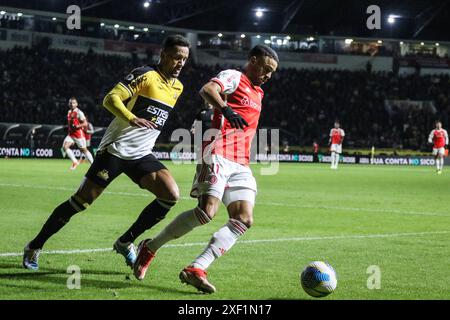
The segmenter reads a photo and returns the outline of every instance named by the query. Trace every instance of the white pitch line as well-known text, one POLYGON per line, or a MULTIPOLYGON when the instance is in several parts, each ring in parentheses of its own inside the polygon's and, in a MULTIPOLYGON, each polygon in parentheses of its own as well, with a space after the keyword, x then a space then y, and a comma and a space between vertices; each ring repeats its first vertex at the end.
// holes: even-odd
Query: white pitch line
MULTIPOLYGON (((361 208, 359 207, 342 207, 338 206, 316 205, 292 204, 288 203, 268 202, 257 202, 256 205, 260 205, 292 207, 298 208, 311 209, 334 210, 352 211, 357 212, 385 213, 389 213, 411 215, 437 216, 442 217, 450 217, 448 214, 439 212, 403 211, 405 210, 391 209, 361 208)), ((0 187, 14 187, 38 189, 54 190, 67 191, 75 191, 75 188, 63 187, 29 185, 25 184, 12 184, 0 183, 0 187)), ((126 192, 104 191, 104 194, 127 196, 142 197, 149 197, 152 195, 149 193, 142 193, 138 192, 134 193, 126 192)), ((188 197, 181 197, 181 199, 186 200, 191 200, 194 198, 188 197)))
POLYGON ((311 209, 339 210, 362 212, 387 213, 394 213, 410 215, 422 215, 431 216, 450 217, 450 215, 444 213, 434 212, 407 211, 395 209, 382 209, 370 208, 348 207, 333 206, 321 205, 313 205, 291 204, 286 204, 274 202, 264 202, 260 203, 256 203, 257 206, 259 204, 264 205, 283 206, 300 208, 311 209))
MULTIPOLYGON (((284 242, 307 241, 334 240, 361 239, 384 238, 388 238, 410 236, 424 236, 433 235, 450 234, 450 230, 448 231, 418 232, 410 233, 397 233, 379 234, 357 235, 346 235, 324 236, 301 237, 281 238, 266 239, 244 240, 240 240, 238 244, 250 244, 269 243, 284 242)), ((85 249, 63 250, 59 250, 41 251, 45 254, 77 254, 82 253, 105 252, 112 251, 112 248, 97 248, 95 249, 85 249)), ((165 245, 162 247, 168 248, 202 246, 207 245, 207 242, 191 242, 193 243, 170 244, 165 245)), ((24 253, 0 253, 0 257, 7 257, 22 256, 24 253)))

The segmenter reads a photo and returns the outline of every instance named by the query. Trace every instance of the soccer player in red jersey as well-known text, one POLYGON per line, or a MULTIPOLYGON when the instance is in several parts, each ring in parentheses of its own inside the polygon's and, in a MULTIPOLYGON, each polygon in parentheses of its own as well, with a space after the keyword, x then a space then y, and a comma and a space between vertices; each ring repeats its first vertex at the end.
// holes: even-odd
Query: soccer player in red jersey
POLYGON ((79 162, 76 158, 73 152, 70 148, 75 144, 85 156, 92 165, 93 159, 92 155, 86 146, 86 142, 85 135, 83 129, 86 123, 86 119, 84 114, 78 107, 78 103, 75 97, 69 99, 69 109, 67 117, 68 125, 68 134, 65 139, 63 143, 63 147, 64 151, 72 162, 71 170, 73 170, 78 166, 79 162))
POLYGON ((216 289, 207 279, 206 269, 218 258, 228 251, 253 223, 253 210, 256 193, 256 182, 249 167, 250 148, 252 140, 256 132, 262 106, 263 91, 261 86, 268 81, 276 70, 279 62, 276 52, 268 46, 257 45, 249 52, 248 61, 242 72, 230 69, 221 72, 204 85, 200 92, 204 100, 215 107, 212 127, 218 130, 212 141, 205 148, 202 159, 202 163, 198 165, 191 192, 191 196, 198 199, 198 206, 180 214, 153 239, 144 240, 140 243, 138 256, 134 268, 134 273, 137 278, 142 280, 157 251, 167 242, 185 235, 196 227, 208 223, 217 214, 221 200, 227 208, 229 219, 227 223, 215 233, 202 253, 188 266, 181 271, 180 276, 181 281, 191 285, 204 292, 213 293, 216 289))
POLYGON ((449 143, 448 134, 446 130, 442 128, 442 124, 441 121, 435 121, 435 129, 431 131, 428 140, 429 143, 433 144, 433 148, 432 153, 435 157, 436 161, 437 174, 441 174, 443 169, 444 164, 445 148, 449 143))
MULTIPOLYGON (((88 150, 91 146, 91 141, 92 135, 94 132, 94 128, 92 124, 93 123, 90 123, 87 117, 85 117, 86 121, 85 120, 85 124, 83 127, 83 131, 85 136, 86 142, 86 146, 88 150)), ((81 162, 85 161, 85 157, 82 155, 80 159, 80 163, 81 162)))
POLYGON ((340 123, 337 121, 335 121, 333 130, 331 128, 330 135, 329 144, 331 145, 330 149, 331 153, 331 169, 337 169, 339 161, 340 155, 342 152, 342 145, 345 135, 345 134, 344 130, 340 128, 340 123))

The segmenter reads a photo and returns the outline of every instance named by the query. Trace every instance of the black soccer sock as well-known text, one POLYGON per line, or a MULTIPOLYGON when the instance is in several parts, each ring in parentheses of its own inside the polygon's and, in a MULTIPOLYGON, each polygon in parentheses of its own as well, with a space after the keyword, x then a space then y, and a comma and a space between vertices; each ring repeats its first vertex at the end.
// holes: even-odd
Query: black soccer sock
POLYGON ((67 224, 71 217, 77 213, 85 210, 88 206, 88 204, 83 202, 81 199, 73 195, 69 200, 59 205, 53 212, 47 220, 39 233, 29 244, 29 248, 34 249, 41 249, 49 238, 56 233, 67 224))
POLYGON ((119 239, 123 243, 132 242, 143 233, 165 218, 165 217, 168 212, 176 203, 176 201, 172 201, 156 199, 143 209, 143 210, 136 221, 133 224, 119 239))

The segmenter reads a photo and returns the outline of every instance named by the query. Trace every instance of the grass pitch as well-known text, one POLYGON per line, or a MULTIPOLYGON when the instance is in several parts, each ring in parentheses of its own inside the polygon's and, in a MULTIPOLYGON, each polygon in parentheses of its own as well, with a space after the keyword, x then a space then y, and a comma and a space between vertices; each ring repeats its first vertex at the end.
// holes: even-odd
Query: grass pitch
MULTIPOLYGON (((450 267, 450 168, 438 177, 432 167, 410 167, 341 165, 337 171, 330 170, 328 165, 302 164, 281 164, 278 174, 270 176, 260 175, 261 165, 253 165, 253 169, 259 188, 255 210, 255 224, 232 250, 213 264, 209 270, 209 278, 219 291, 212 295, 199 294, 194 288, 182 285, 178 278, 179 271, 199 254, 212 234, 226 222, 227 216, 223 205, 215 220, 161 249, 143 281, 137 281, 121 256, 112 252, 112 245, 116 238, 133 223, 139 213, 155 197, 140 189, 124 175, 115 180, 101 197, 86 211, 74 217, 66 227, 48 241, 44 250, 57 252, 41 254, 39 272, 31 272, 21 267, 22 248, 38 231, 54 208, 73 194, 88 167, 85 163, 73 172, 69 171, 70 162, 66 160, 1 159, 0 164, 0 299, 312 299, 301 288, 298 275, 306 264, 315 260, 326 260, 336 269, 338 277, 338 289, 325 299, 449 299, 450 267), (80 289, 68 289, 67 282, 70 276, 66 269, 73 264, 81 269, 80 289), (379 288, 372 270, 380 269, 379 288)), ((196 202, 188 197, 195 165, 176 165, 166 162, 179 185, 183 198, 161 223, 139 238, 152 237, 179 213, 195 206, 196 202)))

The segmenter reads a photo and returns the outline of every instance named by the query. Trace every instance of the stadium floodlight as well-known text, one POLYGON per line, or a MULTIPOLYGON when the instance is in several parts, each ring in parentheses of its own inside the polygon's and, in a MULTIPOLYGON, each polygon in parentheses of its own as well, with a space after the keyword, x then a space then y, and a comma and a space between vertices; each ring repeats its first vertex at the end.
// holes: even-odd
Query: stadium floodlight
POLYGON ((103 23, 100 23, 100 26, 103 27, 105 26, 105 23, 101 22, 103 23))
POLYGON ((401 16, 400 15, 390 14, 387 19, 387 21, 389 24, 393 24, 395 23, 397 18, 401 18, 401 16))
POLYGON ((287 40, 291 40, 291 37, 289 35, 284 38, 287 40))
POLYGON ((421 42, 420 45, 423 46, 425 45, 424 42, 421 42))
POLYGON ((150 6, 150 2, 149 1, 145 1, 143 4, 144 8, 148 8, 150 6))
POLYGON ((148 32, 150 30, 146 27, 144 27, 143 30, 144 32, 148 32))
POLYGON ((435 43, 435 46, 438 47, 439 45, 439 43, 435 43))
POLYGON ((267 39, 263 41, 265 42, 263 43, 267 44, 271 44, 271 40, 267 39))
POLYGON ((240 36, 241 38, 245 38, 247 36, 245 34, 241 34, 240 36))
POLYGON ((219 38, 223 36, 222 32, 221 34, 220 32, 218 35, 219 38))
POLYGON ((314 37, 309 37, 308 36, 307 41, 314 41, 315 40, 314 37))
POLYGON ((258 38, 258 39, 262 37, 259 35, 257 35, 256 38, 258 38))
POLYGON ((53 16, 52 21, 56 21, 57 19, 58 18, 54 17, 53 16))
POLYGON ((400 41, 400 45, 403 45, 405 43, 402 41, 400 41))
POLYGON ((134 39, 135 39, 139 38, 139 34, 134 34, 134 39))
POLYGON ((0 15, 5 15, 6 13, 6 11, 2 11, 4 10, 0 11, 0 15))
POLYGON ((129 30, 134 30, 136 28, 133 26, 129 26, 129 30))
POLYGON ((256 9, 255 16, 258 18, 262 18, 264 13, 263 12, 261 9, 256 9))
POLYGON ((349 45, 355 40, 351 39, 345 39, 344 42, 345 44, 349 45))
POLYGON ((119 24, 115 24, 114 27, 115 28, 117 29, 121 26, 119 24))
POLYGON ((18 17, 22 17, 23 15, 24 14, 20 12, 18 13, 17 14, 18 17))
POLYGON ((382 44, 384 42, 382 40, 378 40, 377 42, 378 44, 382 44))

